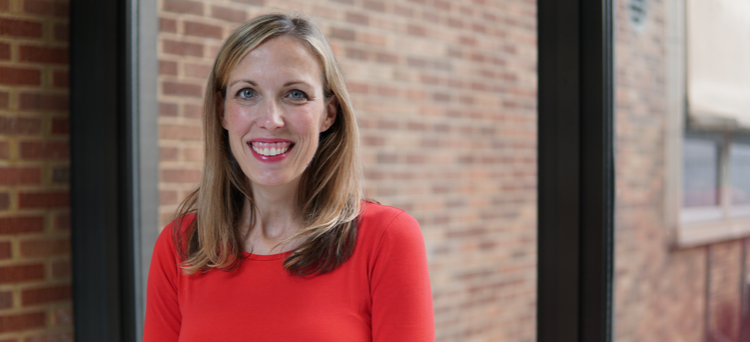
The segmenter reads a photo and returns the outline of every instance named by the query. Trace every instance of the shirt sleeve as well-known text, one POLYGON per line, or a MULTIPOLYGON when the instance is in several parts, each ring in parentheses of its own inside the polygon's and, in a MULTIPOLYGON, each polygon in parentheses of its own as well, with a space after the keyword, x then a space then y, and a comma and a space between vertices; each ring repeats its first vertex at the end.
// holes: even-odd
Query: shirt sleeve
POLYGON ((157 239, 152 257, 147 284, 147 300, 145 320, 143 342, 167 342, 178 341, 181 324, 181 314, 178 299, 178 282, 181 271, 178 262, 172 236, 173 224, 169 224, 162 232, 157 239))
POLYGON ((386 227, 376 248, 376 253, 372 270, 371 290, 372 294, 372 322, 373 342, 394 341, 407 341, 412 342, 435 341, 434 314, 424 240, 418 222, 405 212, 400 212, 386 227))

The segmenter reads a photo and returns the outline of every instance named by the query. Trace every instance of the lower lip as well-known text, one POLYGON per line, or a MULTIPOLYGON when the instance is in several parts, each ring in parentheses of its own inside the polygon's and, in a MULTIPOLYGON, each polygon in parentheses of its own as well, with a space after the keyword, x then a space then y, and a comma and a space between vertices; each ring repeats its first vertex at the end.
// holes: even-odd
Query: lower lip
POLYGON ((294 147, 294 145, 291 145, 289 149, 285 152, 284 153, 272 156, 266 156, 258 153, 251 147, 253 146, 249 146, 252 153, 254 157, 260 161, 265 162, 271 163, 274 162, 278 162, 286 158, 292 150, 294 147))

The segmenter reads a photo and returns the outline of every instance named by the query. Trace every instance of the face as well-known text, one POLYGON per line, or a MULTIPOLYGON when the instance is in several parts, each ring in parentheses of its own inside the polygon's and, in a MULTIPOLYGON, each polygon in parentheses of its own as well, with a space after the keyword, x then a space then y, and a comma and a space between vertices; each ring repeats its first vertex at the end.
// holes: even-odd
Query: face
POLYGON ((328 129, 335 119, 336 101, 334 97, 327 101, 324 97, 322 68, 319 61, 305 44, 296 38, 282 36, 268 40, 248 53, 229 75, 223 106, 222 125, 228 132, 229 145, 242 170, 254 187, 298 186, 299 179, 316 152, 320 133, 328 129))

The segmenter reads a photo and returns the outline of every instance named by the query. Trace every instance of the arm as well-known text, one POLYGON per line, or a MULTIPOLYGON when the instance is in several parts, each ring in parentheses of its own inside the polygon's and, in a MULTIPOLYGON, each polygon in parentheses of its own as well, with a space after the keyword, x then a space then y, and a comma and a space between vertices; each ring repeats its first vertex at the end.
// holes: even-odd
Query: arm
POLYGON ((143 342, 165 342, 178 341, 181 323, 181 314, 178 301, 177 289, 180 270, 172 237, 173 224, 169 224, 162 232, 158 238, 153 253, 149 272, 147 288, 147 302, 144 331, 143 342))
POLYGON ((435 335, 434 316, 424 240, 417 221, 403 211, 389 223, 381 237, 376 250, 376 257, 372 271, 371 289, 372 295, 372 329, 374 342, 390 341, 408 341, 413 342, 434 341, 435 335))

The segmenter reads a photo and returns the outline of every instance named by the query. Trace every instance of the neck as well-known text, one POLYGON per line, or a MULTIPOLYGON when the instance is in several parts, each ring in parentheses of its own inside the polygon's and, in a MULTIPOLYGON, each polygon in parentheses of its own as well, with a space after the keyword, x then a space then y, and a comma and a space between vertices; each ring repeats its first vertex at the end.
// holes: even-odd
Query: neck
MULTIPOLYGON (((296 244, 292 241, 283 245, 277 244, 300 231, 304 224, 296 205, 296 183, 278 187, 270 187, 253 186, 253 198, 255 203, 254 224, 246 241, 246 249, 256 254, 270 254, 282 252, 295 248, 296 244)), ((251 205, 247 201, 244 209, 245 223, 249 225, 251 205)))

